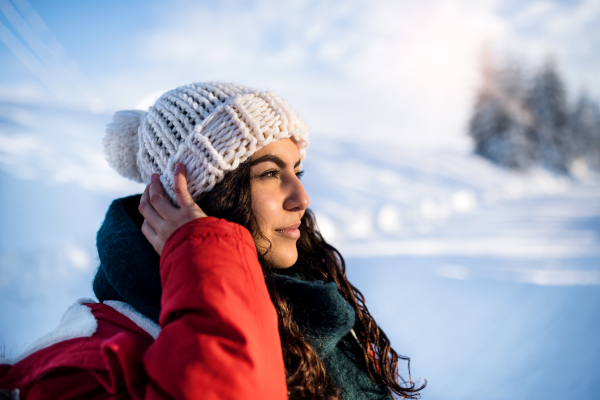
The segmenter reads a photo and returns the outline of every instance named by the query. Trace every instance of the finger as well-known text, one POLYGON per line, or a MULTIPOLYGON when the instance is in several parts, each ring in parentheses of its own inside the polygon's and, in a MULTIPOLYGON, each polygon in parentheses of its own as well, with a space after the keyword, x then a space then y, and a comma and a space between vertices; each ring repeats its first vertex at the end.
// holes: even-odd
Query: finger
POLYGON ((152 205, 156 211, 164 220, 171 221, 175 219, 177 215, 179 210, 172 205, 166 198, 158 175, 154 174, 153 173, 151 181, 149 185, 149 200, 152 205))
POLYGON ((164 241, 161 241, 160 237, 156 231, 152 227, 145 219, 142 225, 142 232, 148 241, 152 246, 158 254, 160 256, 164 245, 164 241))
POLYGON ((159 215, 150 201, 150 197, 149 193, 150 189, 150 183, 144 192, 140 201, 140 205, 138 206, 138 210, 151 225, 156 228, 162 223, 164 223, 164 219, 159 215))
POLYGON ((143 211, 147 208, 149 201, 149 185, 147 185, 140 199, 140 203, 138 206, 138 211, 144 216, 145 211, 143 211))
POLYGON ((153 246, 154 248, 154 244, 156 241, 158 236, 156 232, 148 222, 146 219, 143 222, 141 229, 142 232, 146 238, 153 246))
POLYGON ((145 201, 147 201, 148 197, 149 185, 146 185, 145 189, 140 199, 140 204, 145 201))
POLYGON ((178 163, 175 168, 174 181, 174 191, 177 201, 181 208, 195 206, 195 203, 192 198, 187 188, 186 171, 185 167, 182 163, 178 163))

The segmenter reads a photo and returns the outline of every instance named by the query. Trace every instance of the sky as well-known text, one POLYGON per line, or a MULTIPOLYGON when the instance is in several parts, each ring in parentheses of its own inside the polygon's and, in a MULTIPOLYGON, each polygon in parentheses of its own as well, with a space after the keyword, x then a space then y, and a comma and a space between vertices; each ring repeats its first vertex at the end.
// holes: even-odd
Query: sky
POLYGON ((573 98, 583 90, 600 99, 600 79, 596 72, 600 67, 600 0, 566 1, 431 0, 423 1, 268 1, 107 1, 103 2, 0 0, 0 29, 0 100, 10 102, 51 105, 109 115, 116 110, 147 107, 166 90, 196 81, 231 81, 275 91, 299 110, 314 134, 360 140, 364 138, 411 148, 450 147, 467 151, 472 148, 465 131, 479 81, 479 61, 485 48, 491 48, 501 59, 508 54, 516 55, 527 69, 536 69, 550 53, 556 56, 573 98))

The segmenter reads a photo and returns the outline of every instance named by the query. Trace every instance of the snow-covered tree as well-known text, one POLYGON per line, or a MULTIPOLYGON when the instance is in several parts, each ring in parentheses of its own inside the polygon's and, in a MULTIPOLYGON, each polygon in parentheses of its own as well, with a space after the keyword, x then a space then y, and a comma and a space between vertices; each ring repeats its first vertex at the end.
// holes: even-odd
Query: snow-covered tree
POLYGON ((587 167, 591 169, 600 170, 600 109, 597 103, 593 101, 583 92, 576 103, 570 118, 570 125, 571 131, 575 140, 574 145, 575 156, 577 159, 585 162, 587 167))
POLYGON ((568 103, 566 89, 554 59, 550 58, 531 76, 525 76, 519 62, 512 59, 498 67, 489 56, 484 58, 482 73, 482 84, 479 91, 470 122, 469 133, 474 140, 476 153, 510 169, 523 170, 538 165, 562 173, 572 172, 573 164, 600 171, 600 111, 599 106, 583 94, 571 111, 568 103))
POLYGON ((565 88, 564 84, 558 72, 556 63, 553 58, 549 58, 538 72, 534 75, 531 90, 528 101, 528 106, 531 110, 535 118, 532 139, 535 152, 535 159, 544 166, 557 171, 566 172, 570 161, 574 155, 574 139, 569 124, 569 112, 565 88))
POLYGON ((528 168, 532 162, 532 149, 529 143, 529 139, 532 123, 532 115, 525 107, 527 92, 523 74, 517 62, 512 62, 506 67, 497 68, 493 63, 491 57, 485 57, 483 64, 482 73, 483 83, 478 95, 473 115, 470 121, 469 133, 475 142, 475 152, 503 166, 520 170, 528 168))

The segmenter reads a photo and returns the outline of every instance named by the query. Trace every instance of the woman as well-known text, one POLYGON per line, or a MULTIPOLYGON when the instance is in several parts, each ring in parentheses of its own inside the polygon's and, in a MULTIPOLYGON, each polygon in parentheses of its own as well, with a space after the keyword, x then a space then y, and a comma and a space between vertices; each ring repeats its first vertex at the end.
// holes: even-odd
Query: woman
MULTIPOLYGON (((22 397, 41 398, 52 390, 54 398, 132 398, 389 399, 392 393, 414 399, 422 388, 398 376, 398 357, 368 311, 361 293, 347 281, 343 257, 322 239, 308 205, 310 201, 300 182, 300 167, 308 143, 307 128, 287 103, 273 94, 230 84, 192 84, 166 93, 146 112, 120 112, 108 128, 104 146, 109 164, 124 176, 149 183, 143 195, 120 199, 112 204, 97 238, 101 264, 93 286, 100 303, 84 300, 73 307, 85 316, 79 336, 71 331, 57 334, 0 369, 0 388, 20 387, 22 397), (71 386, 68 396, 56 388, 66 384, 71 386)), ((78 321, 70 312, 62 320, 78 321)))

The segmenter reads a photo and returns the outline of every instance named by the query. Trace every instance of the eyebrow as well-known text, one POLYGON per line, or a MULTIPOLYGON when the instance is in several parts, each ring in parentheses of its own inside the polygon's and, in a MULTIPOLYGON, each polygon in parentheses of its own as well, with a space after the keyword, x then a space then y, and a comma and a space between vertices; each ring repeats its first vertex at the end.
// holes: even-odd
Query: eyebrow
MULTIPOLYGON (((272 162, 276 164, 279 168, 284 169, 287 165, 282 159, 276 156, 271 154, 268 154, 250 162, 250 167, 263 162, 272 162)), ((301 162, 299 159, 295 164, 294 167, 295 168, 299 166, 301 162)))

